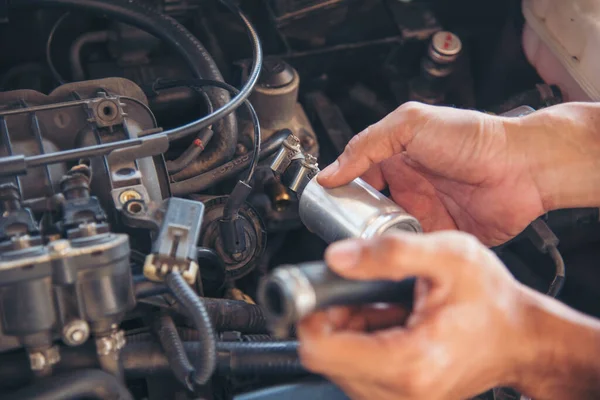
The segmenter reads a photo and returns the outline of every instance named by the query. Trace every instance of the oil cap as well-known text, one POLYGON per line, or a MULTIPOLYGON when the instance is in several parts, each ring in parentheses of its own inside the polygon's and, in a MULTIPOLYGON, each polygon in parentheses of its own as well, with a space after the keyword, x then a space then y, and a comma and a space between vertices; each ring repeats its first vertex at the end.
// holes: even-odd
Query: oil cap
POLYGON ((455 61, 462 49, 462 43, 459 37, 453 33, 448 31, 439 31, 433 35, 429 49, 429 55, 433 61, 440 63, 450 63, 455 61))

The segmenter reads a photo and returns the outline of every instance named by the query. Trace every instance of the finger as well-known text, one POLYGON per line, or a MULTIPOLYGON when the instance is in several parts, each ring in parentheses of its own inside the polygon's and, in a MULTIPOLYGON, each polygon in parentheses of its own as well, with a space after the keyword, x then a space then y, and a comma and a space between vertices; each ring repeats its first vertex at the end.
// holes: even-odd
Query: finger
POLYGON ((374 331, 403 325, 408 317, 410 311, 401 306, 397 305, 379 304, 381 305, 372 305, 348 307, 333 307, 327 310, 326 314, 329 321, 334 330, 370 331, 374 331))
POLYGON ((326 250, 325 259, 329 267, 345 277, 355 279, 382 279, 401 280, 413 276, 423 277, 435 283, 440 283, 449 278, 452 267, 449 263, 456 263, 456 258, 450 253, 459 253, 458 249, 451 252, 453 241, 444 235, 435 234, 417 235, 403 232, 399 232, 368 240, 353 239, 334 243, 326 250))
POLYGON ((340 157, 332 164, 323 170, 319 175, 319 183, 327 187, 334 187, 345 184, 362 175, 374 165, 388 158, 405 150, 406 145, 411 141, 417 126, 423 124, 425 105, 410 102, 405 104, 385 118, 356 135, 348 144, 340 157))
POLYGON ((384 177, 382 169, 380 164, 375 164, 361 176, 362 179, 376 189, 380 191, 384 189, 388 185, 384 177))

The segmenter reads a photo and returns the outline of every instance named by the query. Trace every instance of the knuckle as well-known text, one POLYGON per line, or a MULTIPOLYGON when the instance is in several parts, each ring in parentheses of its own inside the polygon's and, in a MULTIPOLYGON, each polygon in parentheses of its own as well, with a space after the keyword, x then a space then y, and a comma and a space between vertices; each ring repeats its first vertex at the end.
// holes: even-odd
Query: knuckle
POLYGON ((410 101, 401 105, 398 109, 400 111, 410 116, 413 115, 419 115, 423 113, 425 106, 424 104, 419 102, 414 101, 410 101))
POLYGON ((372 247, 373 251, 376 255, 390 259, 391 261, 398 262, 401 260, 403 253, 403 249, 405 249, 405 243, 399 236, 393 235, 384 235, 376 240, 372 247))
POLYGON ((444 255, 459 262, 471 262, 480 258, 481 251, 483 246, 476 237, 468 233, 457 231, 450 231, 446 232, 440 233, 437 244, 440 251, 444 253, 444 255))
POLYGON ((347 144, 345 148, 345 153, 354 153, 361 147, 363 142, 369 135, 371 130, 372 130, 372 126, 370 126, 365 129, 359 133, 352 137, 352 138, 347 144))

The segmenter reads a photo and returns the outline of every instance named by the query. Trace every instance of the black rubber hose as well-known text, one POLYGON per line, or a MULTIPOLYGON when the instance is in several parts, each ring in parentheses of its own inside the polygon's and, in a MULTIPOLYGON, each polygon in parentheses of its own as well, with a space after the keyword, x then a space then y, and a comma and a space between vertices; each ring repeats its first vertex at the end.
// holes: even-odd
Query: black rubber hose
MULTIPOLYGON (((173 80, 156 82, 153 86, 156 90, 183 86, 192 88, 199 87, 211 86, 226 90, 233 95, 239 94, 239 90, 229 84, 222 82, 200 79, 194 80, 173 80)), ((244 103, 249 113, 253 124, 254 138, 253 137, 254 148, 252 160, 249 167, 247 176, 244 182, 249 185, 252 179, 260 157, 261 147, 261 130, 258 117, 253 107, 247 99, 244 103)), ((173 179, 176 180, 185 175, 184 173, 173 176, 173 179)))
MULTIPOLYGON (((217 350, 222 342, 280 342, 285 340, 274 339, 270 334, 254 334, 252 335, 240 335, 233 339, 228 339, 220 337, 217 343, 217 350)), ((177 325, 176 330, 182 342, 194 342, 199 340, 200 336, 199 332, 192 328, 177 325)), ((138 333, 130 334, 126 336, 127 343, 139 343, 152 341, 152 335, 148 332, 140 332, 138 333)))
POLYGON ((52 75, 59 85, 65 84, 66 82, 60 74, 53 63, 51 51, 52 42, 55 34, 61 24, 69 17, 70 13, 68 12, 58 18, 58 19, 52 27, 46 42, 46 47, 45 51, 46 61, 52 75))
MULTIPOLYGON (((266 375, 273 376, 296 376, 309 374, 301 364, 297 353, 298 342, 293 341, 289 342, 218 342, 217 346, 218 356, 217 374, 224 376, 234 376, 251 375, 262 376, 266 375)), ((128 378, 140 378, 169 372, 170 368, 167 358, 157 343, 151 342, 128 343, 123 350, 123 360, 128 378)), ((197 342, 183 342, 185 350, 190 359, 194 359, 200 351, 201 344, 197 342)))
MULTIPOLYGON (((297 361, 296 342, 257 342, 244 343, 234 342, 236 346, 232 347, 231 342, 217 342, 218 361, 217 372, 229 377, 251 371, 259 375, 263 373, 267 375, 292 376, 307 374, 306 370, 297 361), (239 367, 231 361, 240 362, 239 367)), ((173 373, 168 360, 162 348, 148 332, 127 336, 127 342, 121 353, 126 379, 148 378, 173 373)), ((32 380, 32 376, 27 355, 23 350, 1 354, 0 359, 0 388, 5 389, 18 387, 28 384, 32 380)), ((94 346, 85 345, 77 347, 60 347, 61 362, 55 366, 55 372, 61 374, 66 373, 70 377, 77 378, 75 370, 81 371, 87 368, 99 368, 96 352, 94 346)), ((195 341, 183 342, 187 355, 191 358, 198 353, 199 343, 195 341)), ((112 376, 106 389, 113 387, 115 380, 112 376)), ((0 398, 5 399, 5 392, 0 391, 0 398)), ((9 400, 16 399, 16 397, 8 397, 9 400)), ((102 374, 107 374, 98 370, 102 374)))
POLYGON ((125 386, 119 382, 117 378, 101 370, 77 370, 71 372, 43 379, 33 383, 23 388, 11 393, 1 396, 5 400, 70 400, 68 399, 78 400, 83 398, 121 400, 133 400, 133 396, 129 392, 125 386))
POLYGON ((186 310, 196 329, 200 332, 201 338, 199 342, 200 346, 198 356, 193 359, 197 360, 194 366, 194 381, 201 386, 207 383, 215 370, 216 364, 216 341, 214 332, 210 317, 203 302, 191 288, 183 278, 179 272, 173 271, 166 276, 165 281, 174 296, 177 300, 186 310))
POLYGON ((192 378, 195 371, 185 351, 184 346, 172 318, 168 314, 161 313, 154 318, 152 322, 152 330, 157 337, 164 351, 170 366, 176 379, 189 390, 192 391, 194 387, 192 378))
MULTIPOLYGON (((242 172, 250 165, 252 156, 250 154, 246 154, 235 159, 219 167, 189 179, 183 181, 170 183, 171 192, 175 196, 181 196, 204 191, 225 180, 234 177, 242 172)), ((272 135, 269 139, 265 141, 262 147, 259 162, 270 156, 279 150, 285 140, 291 133, 288 129, 284 129, 272 135)))
MULTIPOLYGON (((216 331, 220 332, 229 331, 238 331, 244 333, 267 333, 267 323, 261 308, 256 305, 237 300, 202 298, 202 301, 210 317, 212 324, 216 331)), ((148 298, 140 300, 140 303, 147 304, 176 312, 189 317, 188 310, 176 303, 171 305, 160 298, 148 298)))
POLYGON ((226 375, 230 374, 243 375, 267 375, 292 374, 306 372, 301 364, 297 353, 298 347, 298 342, 294 341, 286 342, 223 342, 219 343, 218 352, 218 368, 220 373, 226 375))
MULTIPOLYGON (((94 12, 108 16, 137 27, 150 33, 165 41, 182 55, 197 77, 224 81, 214 61, 199 41, 184 27, 174 19, 158 12, 152 8, 135 0, 17 0, 10 2, 10 7, 26 7, 33 8, 46 6, 75 8, 94 12)), ((222 91, 209 91, 211 101, 217 109, 214 113, 177 128, 164 132, 173 141, 194 133, 215 123, 216 137, 211 141, 211 145, 193 165, 189 176, 193 176, 223 163, 233 156, 237 142, 237 123, 233 112, 250 94, 259 76, 262 64, 262 50, 258 36, 253 26, 237 7, 224 0, 224 4, 242 20, 251 39, 254 62, 248 80, 235 98, 229 100, 229 95, 222 91)))
MULTIPOLYGON (((214 133, 211 126, 199 131, 196 137, 186 150, 175 159, 167 161, 166 164, 167 170, 170 175, 178 173, 184 169, 197 159, 204 150, 212 138, 214 133)), ((207 113, 210 114, 214 112, 214 108, 210 99, 204 90, 198 87, 189 87, 200 95, 207 107, 207 113)), ((153 93, 158 90, 153 84, 153 93)))
POLYGON ((206 146, 210 141, 214 135, 214 133, 211 128, 206 128, 201 131, 190 145, 184 152, 174 160, 170 160, 166 162, 167 172, 171 175, 177 174, 193 163, 201 154, 205 150, 206 146))

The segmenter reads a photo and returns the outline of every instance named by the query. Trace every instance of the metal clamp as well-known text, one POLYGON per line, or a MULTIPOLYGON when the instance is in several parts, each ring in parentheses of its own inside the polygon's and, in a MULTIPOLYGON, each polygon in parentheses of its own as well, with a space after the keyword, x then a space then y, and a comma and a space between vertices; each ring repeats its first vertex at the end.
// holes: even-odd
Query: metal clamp
POLYGON ((273 171, 279 174, 283 174, 285 172, 295 158, 296 159, 301 153, 301 143, 299 138, 295 136, 290 134, 285 140, 281 148, 275 157, 270 166, 273 171))
POLYGON ((106 336, 98 337, 96 340, 96 344, 97 354, 101 356, 106 356, 117 353, 125 346, 126 342, 125 335, 123 330, 117 330, 106 336))

